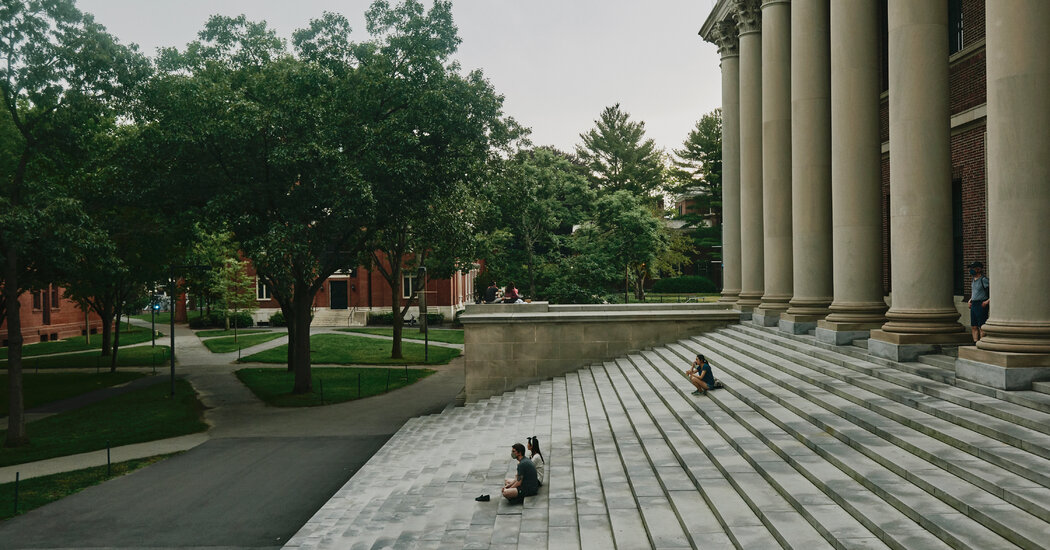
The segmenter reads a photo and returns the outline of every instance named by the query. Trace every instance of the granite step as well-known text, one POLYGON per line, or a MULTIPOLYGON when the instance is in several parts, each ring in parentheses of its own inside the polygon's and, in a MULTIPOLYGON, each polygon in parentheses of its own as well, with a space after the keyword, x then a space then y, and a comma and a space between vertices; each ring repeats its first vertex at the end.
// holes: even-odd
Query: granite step
MULTIPOLYGON (((874 490, 884 490, 891 494, 902 486, 913 486, 928 495, 924 502, 911 495, 910 501, 917 502, 903 510, 930 530, 937 521, 928 519, 939 503, 931 501, 934 497, 980 525, 1024 548, 1041 548, 1046 537, 1048 511, 1040 505, 1047 502, 1046 488, 1040 487, 1041 497, 1025 501, 1028 506, 1037 508, 1042 517, 1037 517, 993 494, 1003 489, 988 481, 981 487, 970 483, 983 473, 1003 484, 1000 474, 1015 483, 1025 483, 1008 471, 988 464, 973 464, 977 459, 903 425, 881 422, 877 414, 853 402, 833 396, 801 379, 782 373, 769 374, 772 369, 748 364, 750 358, 711 335, 692 339, 696 349, 704 349, 718 357, 731 369, 733 377, 752 389, 756 402, 766 399, 783 406, 837 439, 840 448, 822 454, 874 490), (949 466, 972 470, 970 482, 945 469, 949 466), (858 464, 867 464, 869 472, 858 469, 858 464), (889 483, 894 475, 904 484, 889 483), (903 447, 915 454, 902 452, 903 447)), ((985 540, 979 548, 998 542, 972 524, 956 521, 950 527, 967 529, 952 543, 955 547, 965 540, 985 540)), ((893 497, 896 503, 908 503, 909 499, 893 497)), ((774 410, 771 405, 760 406, 764 412, 774 410)), ((734 391, 744 392, 743 386, 733 385, 734 391)))
POLYGON ((1050 381, 1040 381, 1038 382, 1033 382, 1032 387, 1033 391, 1045 394, 1050 395, 1050 381))
MULTIPOLYGON (((970 428, 994 437, 999 433, 1012 445, 1040 446, 1044 449, 1037 452, 1050 459, 1050 413, 974 391, 912 372, 913 368, 902 370, 905 363, 897 363, 865 355, 857 356, 845 347, 829 350, 799 341, 781 333, 747 327, 731 327, 722 333, 738 332, 750 336, 756 344, 769 344, 764 348, 785 357, 799 357, 800 354, 816 360, 816 364, 828 363, 870 376, 890 383, 893 390, 887 397, 923 409, 924 402, 933 401, 938 403, 945 401, 994 417, 1005 422, 992 424, 1006 427, 1006 431, 1012 431, 1014 426, 1021 426, 1041 432, 1041 436, 1031 437, 1025 432, 1023 441, 1009 433, 997 432, 987 425, 987 416, 978 416, 979 421, 969 424, 970 428), (908 392, 898 392, 899 387, 908 388, 908 392)), ((924 371, 945 369, 924 365, 924 371)), ((939 413, 935 410, 927 408, 927 412, 939 413)), ((963 414, 960 409, 954 409, 956 413, 963 414)), ((843 372, 840 367, 832 372, 843 372)))

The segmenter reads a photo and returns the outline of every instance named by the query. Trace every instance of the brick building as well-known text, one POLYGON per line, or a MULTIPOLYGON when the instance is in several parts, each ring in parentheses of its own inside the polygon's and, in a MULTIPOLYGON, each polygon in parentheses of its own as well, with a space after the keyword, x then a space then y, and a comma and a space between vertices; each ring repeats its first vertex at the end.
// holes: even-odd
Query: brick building
MULTIPOLYGON (((50 285, 46 288, 23 293, 19 300, 20 306, 19 311, 24 344, 57 340, 85 334, 88 330, 94 335, 101 330, 101 319, 93 312, 87 315, 76 303, 62 296, 62 288, 56 285, 50 285)), ((5 319, 0 320, 0 342, 5 348, 8 344, 8 331, 5 319)))

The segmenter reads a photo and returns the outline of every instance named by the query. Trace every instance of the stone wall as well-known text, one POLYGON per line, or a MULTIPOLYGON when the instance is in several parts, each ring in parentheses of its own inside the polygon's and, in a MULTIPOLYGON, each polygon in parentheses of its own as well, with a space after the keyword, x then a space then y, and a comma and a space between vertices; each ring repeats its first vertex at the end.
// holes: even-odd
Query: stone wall
POLYGON ((563 374, 597 362, 619 357, 631 352, 676 341, 687 336, 713 330, 739 321, 740 313, 721 303, 693 304, 568 305, 552 305, 541 302, 528 304, 488 304, 468 305, 461 319, 465 329, 465 381, 467 402, 475 401, 531 383, 563 374))

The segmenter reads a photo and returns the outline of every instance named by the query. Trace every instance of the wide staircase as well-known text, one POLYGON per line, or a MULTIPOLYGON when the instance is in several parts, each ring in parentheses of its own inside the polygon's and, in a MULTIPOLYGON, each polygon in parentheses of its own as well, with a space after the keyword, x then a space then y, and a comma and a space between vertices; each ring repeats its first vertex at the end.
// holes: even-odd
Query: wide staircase
POLYGON ((827 347, 811 338, 743 324, 592 366, 564 376, 408 423, 287 543, 289 548, 674 548, 805 549, 831 548, 960 549, 1050 548, 1050 395, 1034 391, 1001 392, 955 380, 950 357, 934 356, 906 365, 870 357, 862 346, 827 347), (498 498, 502 480, 513 472, 510 444, 536 434, 545 448, 547 478, 538 495, 515 507, 498 498), (697 397, 682 372, 698 352, 708 356, 725 388, 697 397), (481 493, 492 494, 492 502, 473 501, 481 493))

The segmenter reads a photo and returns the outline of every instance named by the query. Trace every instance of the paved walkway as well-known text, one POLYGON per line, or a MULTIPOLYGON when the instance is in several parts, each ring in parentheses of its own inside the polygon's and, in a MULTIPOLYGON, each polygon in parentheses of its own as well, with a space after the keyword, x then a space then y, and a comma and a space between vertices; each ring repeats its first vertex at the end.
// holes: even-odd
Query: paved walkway
MULTIPOLYGON (((237 352, 215 355, 205 348, 198 337, 184 326, 176 326, 177 374, 189 381, 199 393, 210 429, 204 433, 112 449, 114 462, 183 450, 188 452, 122 478, 118 478, 0 524, 0 548, 45 547, 137 547, 148 546, 187 547, 279 547, 405 422, 416 416, 439 412, 453 402, 463 386, 462 357, 446 365, 428 366, 439 372, 413 385, 384 395, 322 407, 284 409, 267 406, 232 374, 244 364, 233 364, 237 352)), ((0 483, 10 480, 18 470, 23 478, 105 464, 105 451, 0 468, 0 483)), ((246 349, 244 355, 282 345, 284 337, 246 349)), ((321 328, 312 334, 333 331, 321 328)))

